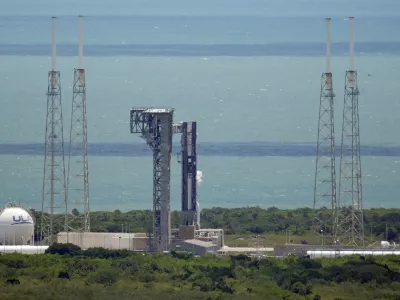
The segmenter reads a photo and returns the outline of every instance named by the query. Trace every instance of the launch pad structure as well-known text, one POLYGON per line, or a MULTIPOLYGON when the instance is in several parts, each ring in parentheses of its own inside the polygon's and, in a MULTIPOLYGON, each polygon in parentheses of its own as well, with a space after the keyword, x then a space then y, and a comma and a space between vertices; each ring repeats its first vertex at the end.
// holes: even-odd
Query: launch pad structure
MULTIPOLYGON (((359 104, 358 96, 357 73, 354 68, 354 17, 350 17, 350 69, 346 71, 341 148, 339 191, 336 195, 334 111, 334 99, 332 74, 330 70, 330 18, 326 18, 327 30, 326 71, 322 74, 320 100, 317 149, 314 190, 314 210, 320 211, 313 219, 314 230, 324 238, 327 243, 334 245, 364 246, 364 233, 362 204, 362 179, 360 151, 359 104)), ((52 20, 52 69, 48 74, 47 108, 41 225, 41 237, 51 244, 55 233, 61 231, 65 231, 68 242, 68 231, 85 234, 90 232, 90 218, 89 197, 85 70, 82 65, 83 51, 82 17, 79 16, 79 61, 78 68, 74 70, 73 95, 71 117, 70 148, 68 164, 68 176, 66 176, 64 157, 63 126, 60 73, 56 68, 55 16, 52 20), (71 204, 81 207, 70 213, 71 204), (72 186, 73 177, 79 185, 72 186), (71 191, 78 191, 77 195, 72 195, 71 191)), ((174 108, 133 107, 130 111, 130 132, 141 135, 153 152, 153 232, 151 240, 150 251, 170 251, 172 235, 170 204, 171 200, 170 189, 172 140, 173 134, 181 134, 181 150, 177 157, 181 166, 181 216, 179 230, 179 238, 186 241, 206 239, 205 234, 216 230, 200 229, 199 205, 197 201, 197 123, 193 121, 173 123, 174 108)), ((223 245, 223 231, 216 234, 221 237, 218 245, 223 245)))
POLYGON ((153 241, 151 244, 151 251, 168 251, 171 241, 170 189, 170 169, 172 146, 172 138, 173 134, 181 134, 181 150, 178 156, 178 160, 181 164, 181 180, 182 184, 181 195, 181 218, 180 222, 179 235, 181 239, 195 239, 195 230, 200 229, 200 223, 198 211, 197 192, 197 156, 196 149, 197 133, 196 122, 187 122, 173 123, 173 114, 174 110, 170 108, 158 109, 160 108, 133 108, 130 112, 130 127, 131 133, 139 133, 149 146, 153 153, 153 241))
POLYGON ((149 249, 152 251, 167 251, 170 243, 171 235, 170 193, 170 167, 172 148, 173 122, 173 117, 174 109, 170 108, 159 109, 157 108, 132 108, 130 112, 130 127, 131 133, 139 133, 149 146, 153 153, 153 239, 149 249))

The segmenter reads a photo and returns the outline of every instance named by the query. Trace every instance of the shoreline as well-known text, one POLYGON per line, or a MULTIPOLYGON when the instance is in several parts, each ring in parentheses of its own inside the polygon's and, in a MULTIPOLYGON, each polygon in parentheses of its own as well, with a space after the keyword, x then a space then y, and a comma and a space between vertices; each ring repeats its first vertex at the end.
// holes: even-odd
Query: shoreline
MULTIPOLYGON (((230 211, 246 209, 254 209, 268 211, 295 211, 302 210, 313 211, 314 209, 311 207, 304 206, 306 207, 290 208, 281 208, 274 206, 269 207, 265 208, 258 206, 249 206, 227 207, 215 206, 210 208, 201 208, 201 212, 205 211, 222 210, 226 210, 230 211)), ((91 214, 102 213, 116 213, 116 212, 124 214, 135 212, 144 212, 148 211, 152 212, 152 209, 148 208, 149 209, 138 209, 123 211, 119 209, 113 210, 115 211, 109 210, 95 210, 91 211, 91 214)), ((378 210, 387 211, 391 210, 397 211, 400 215, 400 207, 390 207, 392 208, 384 207, 373 207, 369 208, 362 209, 364 213, 368 211, 380 211, 378 210)), ((171 210, 171 213, 180 213, 180 210, 171 210)), ((321 208, 316 208, 315 210, 321 210, 321 208)), ((34 211, 39 212, 38 209, 34 211)))

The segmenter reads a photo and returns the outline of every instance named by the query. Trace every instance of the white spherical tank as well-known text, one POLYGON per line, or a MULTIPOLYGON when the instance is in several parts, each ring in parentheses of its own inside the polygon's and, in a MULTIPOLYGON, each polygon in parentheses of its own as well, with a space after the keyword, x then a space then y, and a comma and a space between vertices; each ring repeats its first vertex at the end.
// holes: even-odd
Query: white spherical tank
POLYGON ((34 221, 30 214, 27 211, 20 207, 14 206, 7 206, 4 210, 0 211, 0 243, 3 245, 25 245, 33 239, 34 231, 34 221))

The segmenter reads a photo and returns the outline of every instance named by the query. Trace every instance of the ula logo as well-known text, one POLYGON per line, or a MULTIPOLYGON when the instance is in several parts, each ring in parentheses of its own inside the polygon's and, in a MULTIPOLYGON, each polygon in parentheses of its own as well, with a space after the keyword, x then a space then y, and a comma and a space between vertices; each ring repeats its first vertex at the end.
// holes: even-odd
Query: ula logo
POLYGON ((33 222, 32 218, 29 216, 28 216, 24 218, 24 216, 13 216, 13 221, 15 222, 11 225, 22 224, 32 224, 33 222))

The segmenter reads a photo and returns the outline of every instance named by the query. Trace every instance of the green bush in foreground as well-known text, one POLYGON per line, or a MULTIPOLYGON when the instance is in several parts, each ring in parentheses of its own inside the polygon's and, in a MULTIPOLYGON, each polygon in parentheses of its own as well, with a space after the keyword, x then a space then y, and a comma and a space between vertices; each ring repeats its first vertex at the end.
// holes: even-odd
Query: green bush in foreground
POLYGON ((179 253, 162 254, 135 253, 124 251, 113 251, 100 248, 72 251, 70 244, 63 250, 61 245, 57 244, 48 249, 50 253, 42 255, 32 255, 10 254, 0 256, 0 291, 1 299, 102 299, 163 299, 331 299, 400 299, 400 258, 395 256, 375 257, 343 257, 335 259, 327 259, 313 260, 291 256, 281 260, 270 258, 258 260, 242 255, 230 257, 216 257, 211 255, 200 257, 186 256, 179 253))

